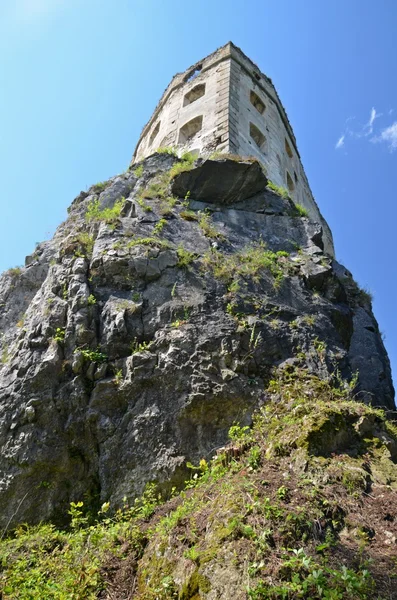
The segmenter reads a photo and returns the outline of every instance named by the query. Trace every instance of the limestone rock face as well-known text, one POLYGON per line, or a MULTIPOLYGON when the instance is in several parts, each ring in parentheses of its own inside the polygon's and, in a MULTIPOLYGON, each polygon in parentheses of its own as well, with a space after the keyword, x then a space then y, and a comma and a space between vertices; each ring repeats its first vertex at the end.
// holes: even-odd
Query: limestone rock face
POLYGON ((185 197, 185 190, 189 191, 192 198, 223 204, 229 204, 241 200, 245 200, 264 190, 267 184, 267 180, 258 162, 237 162, 228 158, 220 160, 212 160, 198 161, 198 166, 192 170, 181 173, 173 181, 172 190, 175 195, 181 197, 185 197))
POLYGON ((73 201, 68 216, 51 241, 40 244, 21 270, 5 272, 0 280, 1 365, 0 370, 0 528, 19 522, 62 518, 69 502, 85 498, 86 504, 110 501, 113 506, 142 492, 149 480, 168 486, 184 482, 187 462, 208 458, 226 441, 229 427, 234 423, 249 424, 253 412, 264 400, 264 388, 275 365, 301 366, 323 378, 351 379, 358 371, 357 398, 393 410, 394 394, 388 360, 368 298, 355 284, 350 273, 324 253, 322 226, 298 215, 293 203, 264 187, 266 182, 253 165, 233 163, 217 173, 216 164, 198 166, 174 180, 173 189, 181 198, 170 197, 172 184, 168 171, 179 159, 163 154, 147 158, 140 167, 82 193, 73 201), (245 183, 240 174, 249 167, 253 177, 245 183))

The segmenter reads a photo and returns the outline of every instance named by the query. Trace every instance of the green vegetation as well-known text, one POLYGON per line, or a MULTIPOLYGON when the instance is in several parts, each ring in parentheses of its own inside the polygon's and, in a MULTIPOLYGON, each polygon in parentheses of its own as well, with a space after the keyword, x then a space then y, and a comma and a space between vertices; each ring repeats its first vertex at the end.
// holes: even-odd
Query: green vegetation
POLYGON ((197 257, 197 255, 185 249, 183 245, 181 244, 177 247, 177 251, 178 261, 177 266, 181 268, 188 268, 194 261, 197 257))
POLYGON ((90 306, 92 306, 96 304, 98 302, 93 294, 90 294, 87 299, 87 304, 90 306))
POLYGON ((85 217, 87 222, 92 222, 103 221, 109 224, 114 223, 120 218, 121 211, 123 207, 125 202, 125 198, 121 198, 117 200, 112 208, 108 208, 100 209, 100 203, 99 199, 95 199, 91 201, 88 205, 87 211, 85 217))
POLYGON ((139 238, 133 239, 127 244, 127 248, 131 248, 137 246, 144 246, 157 247, 167 249, 172 247, 170 243, 165 240, 162 240, 155 237, 147 237, 145 238, 139 238))
POLYGON ((137 168, 133 170, 133 175, 138 178, 142 177, 144 169, 142 164, 137 167, 137 168))
POLYGON ((76 235, 73 241, 80 245, 81 249, 80 250, 84 256, 90 257, 92 255, 94 244, 94 240, 93 236, 86 232, 81 232, 76 235))
MULTIPOLYGON (((81 257, 85 257, 90 258, 92 254, 95 240, 93 236, 87 232, 81 231, 72 237, 72 239, 68 239, 66 243, 61 247, 61 256, 68 255, 72 255, 77 258, 81 257)), ((99 202, 98 200, 93 202, 99 202)), ((87 220, 87 213, 86 218, 87 220)))
POLYGON ((160 234, 167 223, 167 220, 163 218, 156 223, 156 224, 153 230, 153 234, 156 236, 160 234))
POLYGON ((58 327, 53 337, 54 341, 58 343, 63 343, 65 338, 65 328, 60 328, 58 327))
POLYGON ((137 338, 134 338, 130 345, 131 354, 147 351, 149 350, 152 344, 152 342, 148 342, 142 341, 144 342, 138 342, 137 338))
POLYGON ((371 305, 373 301, 373 293, 367 288, 362 288, 358 286, 357 287, 357 294, 358 302, 363 304, 366 305, 371 305))
MULTIPOLYGON (((70 513, 71 519, 70 531, 57 530, 52 524, 33 526, 21 525, 15 532, 12 540, 4 542, 0 550, 0 562, 1 566, 0 589, 5 600, 19 599, 24 600, 45 600, 94 599, 103 587, 101 566, 110 552, 121 560, 126 556, 125 544, 138 560, 142 553, 145 541, 145 536, 138 526, 130 522, 131 510, 119 511, 112 519, 106 516, 109 506, 106 502, 98 515, 98 522, 93 526, 88 526, 89 519, 84 514, 83 502, 71 503, 70 513), (118 543, 122 538, 123 544, 118 543)), ((139 505, 136 505, 136 514, 139 515, 139 505)))
POLYGON ((90 349, 76 348, 74 352, 75 353, 81 353, 83 357, 91 362, 102 363, 106 362, 108 359, 107 355, 98 350, 90 349))
POLYGON ((180 217, 185 220, 188 221, 198 221, 199 219, 199 215, 195 212, 191 210, 182 210, 180 213, 180 217))
POLYGON ((209 158, 211 160, 219 160, 226 159, 231 160, 235 162, 244 162, 259 163, 258 159, 256 157, 250 156, 245 156, 243 157, 239 155, 231 153, 225 153, 220 151, 216 151, 210 155, 209 158))
MULTIPOLYGON (((144 202, 143 198, 138 196, 136 199, 136 200, 139 205, 144 211, 145 212, 152 212, 152 207, 144 202)), ((149 196, 145 196, 143 197, 147 197, 149 196)))
POLYGON ((212 222, 211 215, 207 212, 201 212, 201 210, 198 214, 198 224, 203 234, 207 237, 211 239, 223 239, 223 236, 218 231, 215 227, 212 222))
POLYGON ((297 203, 296 205, 295 203, 295 208, 296 208, 298 212, 300 217, 308 217, 308 213, 309 214, 307 209, 301 205, 297 203))
POLYGON ((114 382, 117 386, 120 385, 123 379, 123 373, 122 369, 119 369, 115 372, 114 377, 114 382))
POLYGON ((104 182, 99 182, 93 185, 92 188, 94 192, 94 193, 99 194, 105 190, 108 186, 109 185, 109 181, 102 181, 104 182))
MULTIPOLYGON (((252 428, 235 424, 230 430, 231 444, 221 449, 211 461, 202 458, 197 466, 186 463, 191 474, 185 489, 163 506, 155 485, 148 485, 142 497, 130 506, 125 499, 121 507, 112 507, 105 501, 97 515, 89 513, 82 501, 72 503, 69 510, 70 526, 67 530, 57 529, 50 523, 32 527, 22 525, 0 542, 0 588, 5 600, 43 598, 58 600, 106 597, 113 593, 122 598, 133 592, 136 600, 192 600, 209 593, 218 598, 233 596, 258 600, 381 600, 393 597, 396 575, 392 553, 385 551, 384 537, 385 521, 376 499, 387 507, 395 506, 397 491, 397 469, 391 458, 390 450, 397 442, 397 429, 389 424, 383 412, 352 400, 354 383, 322 381, 305 371, 286 368, 271 380, 266 390, 266 403, 257 414, 252 428)), ((119 371, 114 379, 122 380, 119 371)))
POLYGON ((194 163, 196 159, 190 152, 185 152, 181 157, 181 162, 175 163, 168 173, 170 182, 174 178, 179 174, 190 170, 194 167, 194 163))
POLYGON ((223 280, 230 287, 233 283, 238 286, 240 278, 250 278, 257 282, 263 270, 268 272, 274 277, 274 284, 276 287, 281 284, 284 274, 288 268, 288 253, 284 251, 280 251, 274 252, 266 249, 265 244, 259 243, 254 245, 248 246, 242 250, 233 254, 224 254, 218 251, 213 250, 206 254, 203 259, 203 265, 205 269, 210 269, 216 278, 223 280))
POLYGON ((8 269, 5 273, 5 274, 13 278, 15 278, 21 275, 22 271, 22 267, 19 266, 8 269))
POLYGON ((280 196, 286 199, 290 197, 287 189, 281 186, 276 185, 276 184, 269 180, 268 181, 267 187, 280 196))
POLYGON ((157 148, 156 152, 162 154, 167 154, 171 155, 175 157, 178 157, 177 148, 170 146, 163 146, 165 147, 161 147, 157 148))

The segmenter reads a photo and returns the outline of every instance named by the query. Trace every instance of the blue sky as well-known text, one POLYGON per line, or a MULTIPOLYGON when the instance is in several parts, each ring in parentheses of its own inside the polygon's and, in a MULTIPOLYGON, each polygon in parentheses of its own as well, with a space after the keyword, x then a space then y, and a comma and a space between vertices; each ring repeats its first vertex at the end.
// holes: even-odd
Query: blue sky
POLYGON ((290 118, 313 193, 334 234, 337 258, 351 270, 359 283, 374 294, 374 308, 396 373, 397 365, 397 321, 394 314, 397 295, 394 240, 397 217, 395 177, 397 164, 397 54, 396 50, 397 8, 396 0, 266 0, 202 0, 198 3, 175 0, 0 0, 0 200, 1 204, 0 271, 23 263, 25 255, 31 253, 36 242, 49 238, 66 215, 66 208, 79 191, 126 168, 139 135, 170 78, 231 39, 273 79, 290 118))

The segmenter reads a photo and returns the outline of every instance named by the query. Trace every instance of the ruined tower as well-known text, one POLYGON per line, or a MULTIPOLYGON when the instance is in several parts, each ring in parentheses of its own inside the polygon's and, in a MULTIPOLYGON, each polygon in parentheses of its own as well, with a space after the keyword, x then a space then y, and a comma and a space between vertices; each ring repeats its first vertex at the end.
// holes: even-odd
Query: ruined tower
POLYGON ((307 209, 310 218, 322 224, 325 249, 328 253, 333 254, 332 234, 313 197, 299 154, 295 137, 284 108, 272 82, 237 46, 230 42, 182 73, 175 75, 162 96, 151 118, 143 130, 133 156, 132 163, 138 162, 152 154, 160 147, 177 147, 180 152, 189 151, 205 159, 215 152, 236 154, 243 157, 255 157, 263 166, 267 176, 272 182, 287 189, 293 201, 307 209))

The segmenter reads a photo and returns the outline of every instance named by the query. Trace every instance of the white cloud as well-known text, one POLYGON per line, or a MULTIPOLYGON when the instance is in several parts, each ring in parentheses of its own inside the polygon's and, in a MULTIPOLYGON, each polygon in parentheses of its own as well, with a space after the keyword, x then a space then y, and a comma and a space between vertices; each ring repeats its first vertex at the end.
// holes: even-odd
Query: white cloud
POLYGON ((367 124, 364 126, 363 131, 364 135, 367 136, 371 135, 373 131, 373 126, 375 119, 381 115, 377 113, 376 108, 372 107, 369 120, 367 124))
POLYGON ((339 149, 343 147, 345 138, 345 134, 343 134, 338 140, 335 146, 335 149, 339 149))
POLYGON ((390 151, 392 152, 397 149, 397 120, 392 125, 382 130, 381 134, 370 141, 377 142, 385 142, 388 146, 390 151))

